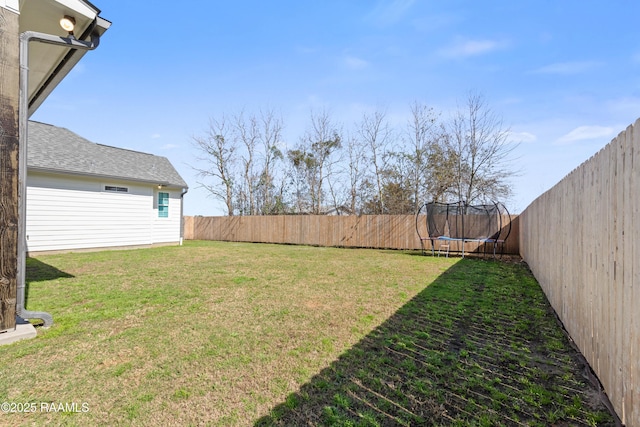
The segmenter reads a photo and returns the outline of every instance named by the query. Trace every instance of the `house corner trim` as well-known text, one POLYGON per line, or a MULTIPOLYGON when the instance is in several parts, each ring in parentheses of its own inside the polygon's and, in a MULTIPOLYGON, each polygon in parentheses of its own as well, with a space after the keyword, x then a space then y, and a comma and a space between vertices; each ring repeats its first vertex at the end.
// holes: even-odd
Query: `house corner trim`
POLYGON ((19 14, 19 0, 0 0, 0 7, 14 12, 19 14))

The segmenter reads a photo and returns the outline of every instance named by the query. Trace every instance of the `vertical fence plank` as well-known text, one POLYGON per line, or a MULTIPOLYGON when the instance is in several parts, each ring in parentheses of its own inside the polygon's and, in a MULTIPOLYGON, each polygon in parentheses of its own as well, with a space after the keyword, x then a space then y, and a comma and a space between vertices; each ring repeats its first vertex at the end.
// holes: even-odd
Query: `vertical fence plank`
POLYGON ((622 412, 625 413, 622 379, 623 362, 626 358, 622 355, 624 350, 623 335, 625 330, 624 321, 624 272, 625 268, 624 261, 624 240, 625 222, 627 203, 625 199, 625 190, 628 185, 624 182, 627 154, 625 149, 627 136, 630 132, 629 127, 627 130, 621 133, 615 141, 616 155, 616 172, 615 193, 617 210, 615 219, 616 227, 615 240, 614 291, 612 296, 615 304, 614 309, 614 323, 611 329, 613 334, 612 339, 613 351, 611 375, 614 382, 615 398, 621 402, 622 412))
POLYGON ((185 240, 192 240, 194 235, 193 230, 193 226, 194 222, 193 217, 184 217, 183 220, 183 236, 185 240))
MULTIPOLYGON (((634 147, 633 142, 634 131, 633 126, 629 126, 626 131, 623 149, 624 155, 624 166, 621 177, 622 187, 621 196, 625 204, 622 222, 622 251, 621 264, 623 269, 622 276, 621 315, 620 323, 621 327, 618 333, 621 345, 620 354, 620 377, 625 378, 632 378, 631 366, 638 363, 638 357, 634 360, 631 353, 631 343, 626 338, 625 332, 628 325, 633 323, 631 313, 639 308, 629 304, 632 300, 634 259, 632 241, 633 237, 633 203, 634 195, 631 191, 633 176, 634 147)), ((625 415, 629 408, 631 390, 628 385, 621 381, 622 410, 625 415)))
POLYGON ((638 289, 640 270, 638 266, 640 237, 640 142, 640 119, 620 134, 610 143, 549 190, 535 200, 519 217, 520 251, 570 334, 597 374, 623 423, 630 426, 640 426, 640 312, 640 293, 638 289))
POLYGON ((640 305, 640 267, 637 261, 640 257, 640 197, 637 196, 640 192, 640 118, 634 125, 634 130, 632 140, 633 149, 631 178, 630 183, 630 192, 633 196, 630 200, 632 201, 631 230, 630 238, 632 247, 632 276, 631 285, 627 297, 627 301, 630 308, 628 329, 632 332, 629 340, 630 346, 628 351, 629 359, 629 372, 626 378, 632 378, 630 382, 625 382, 625 407, 634 408, 631 418, 636 425, 640 425, 640 361, 640 310, 637 309, 640 305))
MULTIPOLYGON (((185 238, 189 240, 216 240, 330 246, 399 249, 421 249, 416 227, 416 216, 410 215, 316 216, 312 215, 282 215, 276 216, 195 217, 185 217, 185 238)), ((512 231, 504 246, 504 253, 509 254, 519 254, 519 220, 517 216, 512 216, 512 231)), ((418 218, 418 227, 423 238, 428 235, 425 216, 418 218)), ((476 244, 467 243, 464 251, 484 250, 476 244)), ((454 245, 450 249, 455 250, 462 248, 454 245)), ((430 242, 426 241, 425 245, 430 249, 430 242)))
POLYGON ((618 149, 617 144, 619 137, 612 144, 609 151, 610 161, 610 168, 609 173, 610 177, 609 186, 610 197, 612 209, 610 214, 611 228, 609 235, 610 254, 609 261, 609 288, 607 293, 608 311, 606 344, 608 349, 606 356, 606 377, 609 384, 609 394, 614 401, 620 398, 617 385, 615 382, 615 372, 618 367, 616 364, 616 357, 618 349, 614 348, 615 344, 617 318, 620 314, 616 312, 617 301, 616 301, 618 282, 618 267, 617 259, 618 255, 619 211, 619 201, 617 195, 617 182, 618 168, 617 157, 618 149))

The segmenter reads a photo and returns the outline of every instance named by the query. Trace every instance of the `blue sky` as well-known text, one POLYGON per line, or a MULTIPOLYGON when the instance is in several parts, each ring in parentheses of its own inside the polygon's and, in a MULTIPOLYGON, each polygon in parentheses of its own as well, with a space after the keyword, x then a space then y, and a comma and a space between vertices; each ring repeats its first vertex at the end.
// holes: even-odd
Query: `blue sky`
POLYGON ((192 165, 197 154, 191 144, 192 136, 204 134, 210 117, 219 117, 222 113, 253 112, 270 108, 281 114, 285 124, 284 142, 293 147, 305 128, 312 109, 327 109, 335 121, 349 127, 372 109, 385 110, 392 122, 403 123, 408 118, 410 104, 417 100, 434 108, 446 118, 464 101, 471 90, 481 94, 512 131, 512 139, 519 141, 513 164, 522 174, 513 180, 515 196, 508 206, 518 212, 640 117, 640 40, 637 19, 640 13, 639 1, 554 0, 488 1, 355 0, 249 1, 124 2, 120 0, 91 0, 102 11, 101 16, 113 22, 97 50, 89 52, 31 118, 64 127, 92 141, 167 156, 190 186, 185 202, 185 215, 219 215, 223 210, 198 185, 192 165))

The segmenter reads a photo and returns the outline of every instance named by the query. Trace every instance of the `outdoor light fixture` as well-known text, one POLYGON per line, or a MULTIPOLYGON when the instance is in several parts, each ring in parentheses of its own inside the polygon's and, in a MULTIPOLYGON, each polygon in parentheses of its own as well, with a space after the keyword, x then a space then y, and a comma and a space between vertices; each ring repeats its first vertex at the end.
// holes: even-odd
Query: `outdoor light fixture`
POLYGON ((60 26, 66 31, 71 34, 72 34, 76 23, 75 18, 67 15, 65 15, 60 21, 60 26))

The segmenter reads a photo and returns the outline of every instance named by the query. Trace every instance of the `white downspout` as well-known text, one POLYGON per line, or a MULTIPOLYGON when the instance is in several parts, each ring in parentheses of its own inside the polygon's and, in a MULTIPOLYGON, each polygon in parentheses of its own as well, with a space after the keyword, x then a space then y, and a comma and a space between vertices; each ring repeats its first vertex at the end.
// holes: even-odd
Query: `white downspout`
POLYGON ((184 235, 184 195, 188 192, 188 188, 183 188, 181 193, 180 196, 181 202, 180 223, 180 232, 179 245, 181 246, 183 245, 184 235))
POLYGON ((26 219, 27 163, 28 119, 28 75, 29 69, 28 64, 29 42, 34 41, 68 47, 72 49, 93 50, 99 46, 99 37, 96 33, 91 35, 91 41, 76 40, 74 36, 64 37, 30 31, 26 31, 20 34, 20 50, 19 55, 20 69, 19 116, 19 193, 18 208, 19 212, 18 243, 17 289, 16 304, 16 314, 25 319, 42 319, 46 328, 53 324, 53 317, 48 313, 44 312, 26 311, 25 306, 26 247, 26 219))

